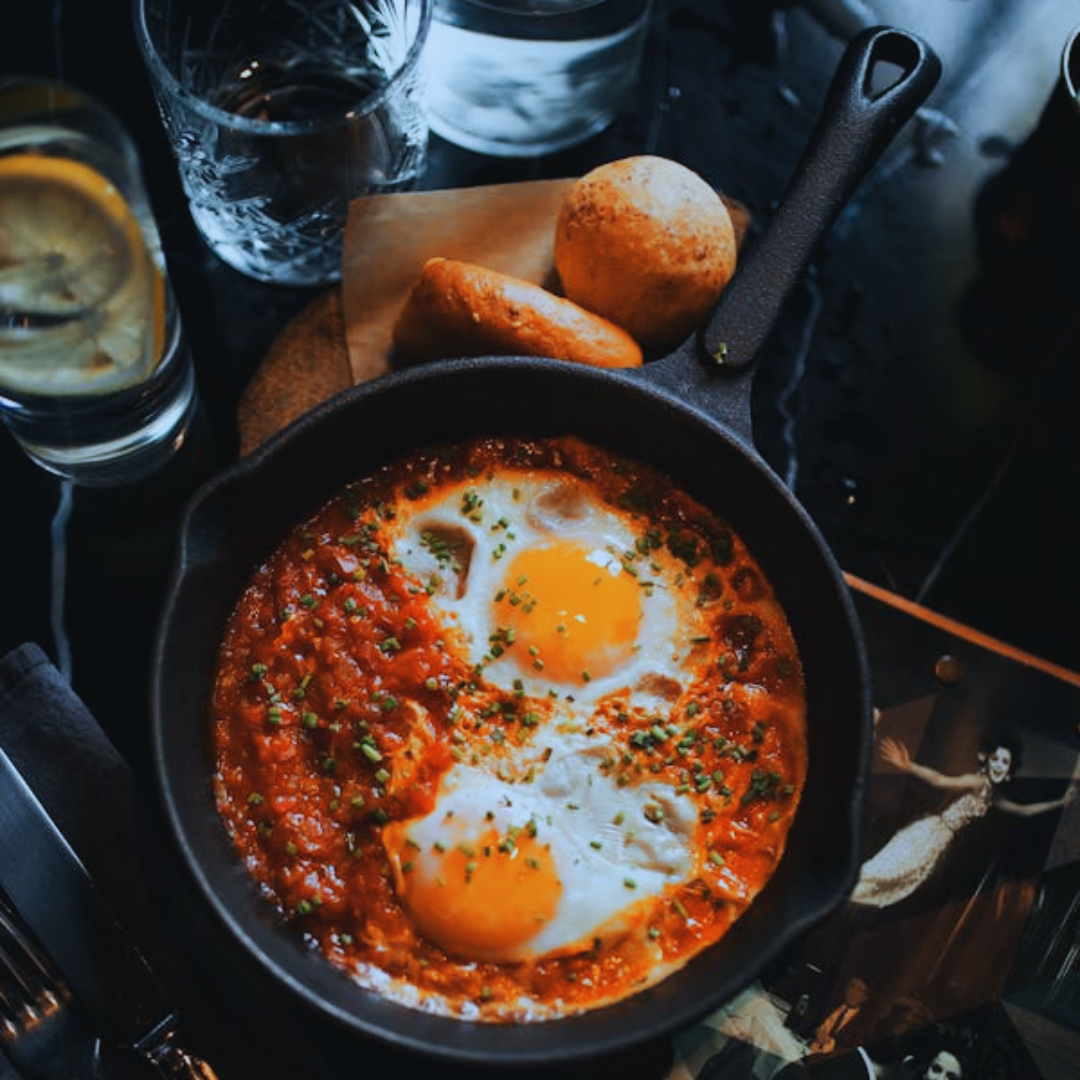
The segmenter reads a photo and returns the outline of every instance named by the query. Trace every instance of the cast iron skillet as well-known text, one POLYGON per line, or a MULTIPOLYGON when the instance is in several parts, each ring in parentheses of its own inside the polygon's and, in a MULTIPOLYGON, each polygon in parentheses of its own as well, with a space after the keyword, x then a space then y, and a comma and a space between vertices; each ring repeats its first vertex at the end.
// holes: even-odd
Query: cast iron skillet
POLYGON ((156 766, 168 818, 199 891, 233 937, 267 976, 346 1030, 378 1038, 383 1044, 473 1065, 549 1065, 614 1053, 685 1027, 729 999, 847 894, 857 866, 861 797, 871 735, 868 677, 860 631, 843 576, 808 515, 751 446, 749 397, 754 355, 819 241, 862 176, 935 85, 940 62, 922 42, 898 30, 878 28, 857 37, 843 57, 809 148, 768 231, 746 257, 706 329, 670 356, 633 371, 604 370, 545 359, 510 357, 465 358, 401 371, 348 391, 305 416, 199 493, 186 514, 175 573, 156 645, 152 697, 156 766), (572 433, 660 468, 729 521, 758 559, 789 615, 804 663, 809 697, 809 777, 785 855, 770 884, 724 939, 674 976, 620 1004, 575 1017, 531 1025, 477 1024, 411 1011, 355 986, 304 946, 261 899, 234 854, 214 811, 206 710, 217 648, 225 620, 254 567, 286 532, 351 480, 420 445, 506 432, 536 435, 572 433), (898 71, 899 78, 886 90, 871 89, 874 73, 898 71))

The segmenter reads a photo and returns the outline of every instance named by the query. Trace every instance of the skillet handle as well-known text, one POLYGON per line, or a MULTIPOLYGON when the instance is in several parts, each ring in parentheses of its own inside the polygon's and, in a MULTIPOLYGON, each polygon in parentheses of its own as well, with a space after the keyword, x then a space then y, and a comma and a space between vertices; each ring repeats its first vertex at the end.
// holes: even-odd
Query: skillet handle
POLYGON ((770 225, 741 261, 711 317, 696 338, 704 361, 735 372, 753 362, 793 289, 846 202, 900 128, 910 118, 936 85, 941 72, 941 62, 926 44, 906 31, 876 26, 853 38, 842 58, 828 90, 819 121, 770 225), (883 90, 873 91, 873 77, 876 66, 882 62, 900 67, 900 76, 883 90))

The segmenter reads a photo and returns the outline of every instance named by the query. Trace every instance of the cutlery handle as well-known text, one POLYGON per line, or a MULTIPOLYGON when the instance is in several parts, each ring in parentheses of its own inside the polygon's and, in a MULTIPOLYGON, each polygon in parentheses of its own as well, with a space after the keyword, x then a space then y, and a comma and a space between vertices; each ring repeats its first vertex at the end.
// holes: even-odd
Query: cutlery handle
POLYGON ((207 1062, 183 1049, 173 1041, 173 1032, 170 1030, 147 1046, 100 1047, 100 1053, 94 1063, 94 1080, 218 1080, 217 1074, 207 1062))
POLYGON ((208 1063, 179 1046, 174 1040, 175 1031, 169 1028, 156 1042, 142 1049, 143 1056, 153 1067, 162 1080, 218 1080, 216 1073, 208 1063))

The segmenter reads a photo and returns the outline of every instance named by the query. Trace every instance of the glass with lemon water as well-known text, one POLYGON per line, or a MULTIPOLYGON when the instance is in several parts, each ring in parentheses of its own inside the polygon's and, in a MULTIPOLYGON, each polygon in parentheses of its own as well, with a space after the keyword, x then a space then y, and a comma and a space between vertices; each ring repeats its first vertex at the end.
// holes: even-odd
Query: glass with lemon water
POLYGON ((28 455, 48 470, 85 485, 113 485, 140 479, 164 464, 182 444, 195 409, 194 374, 165 270, 157 232, 142 185, 137 157, 125 132, 106 109, 74 90, 52 82, 23 80, 0 84, 0 417, 28 455))

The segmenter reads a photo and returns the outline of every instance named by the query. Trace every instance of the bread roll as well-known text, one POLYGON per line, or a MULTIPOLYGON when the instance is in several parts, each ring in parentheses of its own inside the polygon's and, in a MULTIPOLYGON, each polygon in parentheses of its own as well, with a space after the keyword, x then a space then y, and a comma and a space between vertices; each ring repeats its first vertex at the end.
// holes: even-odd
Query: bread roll
POLYGON ((644 155, 626 158, 597 167, 576 181, 562 201, 556 224, 554 247, 555 265, 566 297, 628 331, 644 348, 669 347, 683 340, 704 322, 734 272, 736 261, 736 238, 730 215, 718 193, 691 169, 659 156, 644 155))
POLYGON ((632 367, 642 365, 642 350, 626 331, 537 285, 524 280, 463 261, 441 258, 427 260, 396 322, 393 337, 395 348, 406 359, 420 360, 479 355, 519 355, 544 356, 605 367, 632 367))

